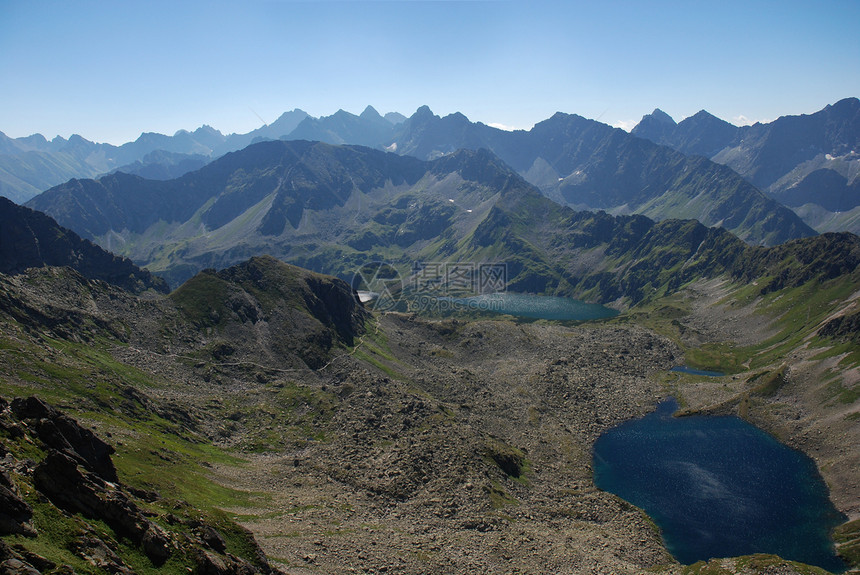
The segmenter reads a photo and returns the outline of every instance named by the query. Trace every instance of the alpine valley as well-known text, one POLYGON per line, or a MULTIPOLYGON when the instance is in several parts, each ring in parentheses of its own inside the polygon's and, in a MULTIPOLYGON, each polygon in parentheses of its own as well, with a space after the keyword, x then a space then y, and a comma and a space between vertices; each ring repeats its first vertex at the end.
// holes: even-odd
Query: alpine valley
MULTIPOLYGON (((810 574, 826 570, 767 553, 709 558, 683 566, 668 552, 657 525, 642 510, 595 486, 591 450, 599 435, 674 396, 684 415, 738 415, 812 458, 842 519, 831 538, 848 571, 860 571, 860 241, 835 211, 848 210, 855 177, 858 101, 851 98, 813 114, 740 129, 702 113, 678 124, 660 112, 647 116, 631 134, 575 115, 557 114, 528 131, 506 132, 454 115, 440 118, 423 106, 411 118, 372 110, 317 119, 297 110, 251 134, 224 136, 209 127, 168 137, 152 134, 120 147, 36 137, 2 140, 3 183, 24 206, 0 198, 0 571, 7 573, 408 573, 517 573, 810 574), (537 320, 471 310, 446 314, 417 304, 428 300, 414 279, 429 265, 503 265, 507 292, 575 298, 612 307, 619 315, 587 322, 537 320), (372 289, 368 269, 384 284, 391 307, 362 303, 355 289, 372 289)), ((453 289, 456 278, 444 277, 435 290, 453 289)))

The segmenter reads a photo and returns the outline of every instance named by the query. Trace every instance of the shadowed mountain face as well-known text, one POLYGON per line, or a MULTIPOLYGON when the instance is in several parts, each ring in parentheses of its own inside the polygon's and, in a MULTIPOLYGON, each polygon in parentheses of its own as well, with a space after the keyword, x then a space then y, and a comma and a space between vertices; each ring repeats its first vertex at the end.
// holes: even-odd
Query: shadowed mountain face
POLYGON ((776 244, 792 238, 814 235, 814 231, 789 210, 770 199, 730 170, 701 158, 689 157, 670 149, 633 136, 621 130, 578 116, 559 113, 528 131, 506 132, 479 123, 475 125, 459 113, 440 119, 424 106, 404 124, 392 147, 399 153, 430 159, 460 149, 488 148, 550 198, 578 209, 601 209, 619 213, 640 213, 656 219, 677 218, 697 219, 708 225, 721 225, 751 243, 776 244))
POLYGON ((66 266, 74 269, 86 277, 105 281, 133 292, 140 292, 150 288, 162 292, 167 291, 166 283, 146 270, 142 270, 125 258, 115 256, 87 240, 83 240, 75 233, 58 225, 54 220, 42 213, 15 204, 5 198, 0 198, 0 273, 11 274, 21 273, 28 268, 48 266, 66 266))
POLYGON ((389 260, 435 253, 434 245, 460 239, 484 217, 508 180, 522 189, 532 188, 488 152, 464 152, 434 163, 360 147, 338 147, 321 143, 276 141, 257 144, 226 156, 193 173, 171 181, 152 181, 119 173, 96 180, 73 181, 53 189, 32 200, 31 205, 54 215, 101 244, 165 274, 176 285, 204 267, 222 268, 259 253, 266 253, 319 270, 347 275, 369 259, 389 260))
POLYGON ((816 213, 808 218, 809 208, 799 212, 820 231, 835 229, 860 230, 856 222, 840 217, 838 213, 852 210, 860 206, 860 99, 847 98, 810 115, 786 116, 769 123, 740 127, 733 126, 703 111, 676 124, 667 122, 665 114, 659 111, 643 118, 632 134, 669 146, 683 153, 701 155, 728 166, 782 204, 795 208, 810 204, 831 213, 829 217, 816 213))
POLYGON ((209 230, 218 228, 267 198, 271 201, 262 220, 257 223, 256 230, 266 235, 277 235, 288 222, 297 227, 305 209, 325 210, 344 203, 354 189, 367 191, 384 185, 388 178, 402 183, 405 177, 414 181, 424 171, 414 169, 420 163, 409 158, 402 159, 366 149, 346 149, 308 142, 266 142, 227 155, 198 171, 172 181, 156 182, 120 173, 93 180, 74 180, 33 199, 28 205, 54 213, 74 225, 88 237, 97 238, 111 230, 143 233, 158 221, 183 224, 195 215, 209 230), (364 161, 365 156, 378 160, 376 164, 364 161), (399 164, 388 171, 391 161, 399 164))

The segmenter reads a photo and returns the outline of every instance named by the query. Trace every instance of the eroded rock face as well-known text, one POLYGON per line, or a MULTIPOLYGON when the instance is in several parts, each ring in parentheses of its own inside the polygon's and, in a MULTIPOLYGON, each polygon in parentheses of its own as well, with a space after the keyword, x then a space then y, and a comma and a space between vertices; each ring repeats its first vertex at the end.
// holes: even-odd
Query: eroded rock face
POLYGON ((32 508, 21 498, 17 488, 5 470, 0 469, 0 534, 15 534, 34 535, 35 531, 29 522, 32 517, 32 508))
POLYGON ((57 506, 75 512, 79 512, 88 517, 103 520, 119 533, 130 538, 136 543, 140 543, 151 524, 123 491, 94 474, 80 469, 75 460, 58 451, 52 451, 36 468, 33 474, 34 482, 37 489, 44 494, 57 506))
POLYGON ((4 575, 40 575, 40 572, 27 563, 19 559, 13 557, 0 563, 0 572, 4 573, 4 575))
POLYGON ((30 553, 21 554, 18 549, 13 549, 4 541, 0 538, 0 572, 4 575, 39 575, 40 571, 30 561, 36 564, 44 570, 53 569, 56 565, 34 554, 30 553))
POLYGON ((11 405, 12 412, 20 419, 25 421, 34 428, 39 439, 52 448, 61 452, 97 475, 105 481, 114 482, 118 480, 117 473, 110 456, 115 452, 114 448, 100 439, 91 431, 82 427, 74 420, 34 397, 15 399, 11 405))
POLYGON ((72 545, 72 549, 76 554, 95 566, 113 575, 131 575, 135 572, 127 566, 121 559, 106 543, 96 536, 91 534, 83 536, 76 540, 72 545))

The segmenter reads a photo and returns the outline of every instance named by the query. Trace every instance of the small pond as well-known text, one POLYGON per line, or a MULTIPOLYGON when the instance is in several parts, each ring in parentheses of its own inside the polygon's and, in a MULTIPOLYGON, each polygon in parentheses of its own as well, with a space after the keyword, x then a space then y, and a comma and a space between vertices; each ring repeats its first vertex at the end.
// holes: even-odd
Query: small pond
POLYGON ((658 404, 656 411, 640 419, 627 422, 603 434, 594 445, 594 480, 599 488, 615 494, 645 510, 660 527, 668 549, 681 563, 688 564, 711 558, 766 553, 818 566, 834 572, 844 571, 845 565, 835 553, 830 536, 831 529, 845 520, 828 499, 828 491, 812 459, 735 416, 711 416, 671 417, 679 406, 673 399, 658 404))
POLYGON ((700 370, 692 368, 685 366, 676 366, 671 369, 671 371, 683 373, 700 376, 711 377, 720 377, 726 374, 721 372, 705 370, 700 370))

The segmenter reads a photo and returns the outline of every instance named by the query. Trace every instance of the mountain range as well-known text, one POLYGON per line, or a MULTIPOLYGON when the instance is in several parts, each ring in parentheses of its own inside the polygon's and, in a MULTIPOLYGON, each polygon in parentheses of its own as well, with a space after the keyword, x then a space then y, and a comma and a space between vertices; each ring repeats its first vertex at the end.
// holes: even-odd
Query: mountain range
POLYGON ((205 125, 191 132, 182 129, 171 136, 154 133, 143 133, 137 140, 119 146, 92 142, 78 135, 73 135, 67 140, 59 136, 49 141, 40 134, 13 139, 0 132, 0 194, 20 203, 53 186, 75 178, 90 178, 114 171, 120 171, 165 179, 178 176, 228 152, 241 149, 257 141, 287 137, 301 125, 303 133, 316 132, 317 139, 343 144, 342 136, 335 135, 342 131, 345 137, 355 137, 359 143, 378 134, 385 140, 389 135, 380 133, 381 128, 391 128, 404 119, 400 114, 390 113, 383 118, 369 106, 360 117, 341 111, 328 118, 314 119, 302 110, 297 109, 284 113, 276 120, 248 133, 223 135, 220 131, 205 125))
POLYGON ((751 183, 779 202, 792 208, 819 231, 859 231, 860 205, 860 99, 846 98, 813 114, 783 117, 768 123, 737 127, 715 117, 704 110, 678 123, 659 109, 644 118, 630 133, 676 149, 684 154, 703 156, 731 168, 751 183))
MULTIPOLYGON (((670 291, 698 275, 739 274, 744 267, 733 260, 754 249, 723 228, 709 228, 693 220, 653 220, 640 215, 611 216, 605 212, 575 211, 549 199, 488 150, 462 150, 427 161, 366 148, 301 141, 273 141, 255 144, 172 181, 155 181, 119 173, 96 180, 74 180, 34 198, 28 205, 52 215, 60 223, 164 277, 175 287, 204 268, 224 268, 263 252, 306 268, 349 279, 369 261, 388 261, 407 275, 414 262, 505 262, 510 291, 570 295, 628 306, 653 295, 647 290, 670 291)), ((774 215, 764 220, 764 229, 785 229, 789 226, 774 215)))
POLYGON ((19 139, 0 138, 0 186, 6 195, 19 201, 71 177, 89 177, 112 170, 161 179, 175 178, 229 151, 239 149, 259 139, 305 139, 337 144, 358 144, 428 159, 459 149, 488 148, 553 200, 582 209, 604 209, 614 213, 641 213, 657 219, 671 217, 696 218, 708 225, 722 225, 753 243, 775 243, 814 232, 796 221, 784 232, 757 229, 756 222, 763 215, 783 208, 762 198, 756 186, 792 208, 818 231, 854 230, 858 219, 853 211, 856 159, 852 155, 857 137, 856 99, 846 99, 809 116, 790 116, 755 127, 738 128, 703 112, 678 124, 661 112, 644 117, 632 134, 681 151, 682 155, 643 143, 620 130, 573 115, 559 113, 528 131, 508 132, 470 121, 460 113, 438 118, 425 105, 408 119, 398 114, 379 115, 370 105, 358 116, 341 110, 329 117, 313 118, 298 109, 283 115, 278 121, 248 134, 225 136, 206 126, 192 132, 181 131, 172 137, 144 133, 136 142, 117 147, 94 144, 79 137, 48 142, 38 135, 19 139), (688 156, 703 156, 730 167, 746 179, 746 183, 733 172, 688 156), (83 161, 87 165, 75 171, 74 166, 83 161))
POLYGON ((766 197, 732 171, 702 158, 690 157, 630 135, 623 131, 579 116, 558 113, 527 131, 508 132, 470 121, 459 113, 440 118, 424 106, 405 122, 391 148, 400 153, 430 159, 460 149, 488 148, 547 196, 558 202, 578 209, 605 210, 614 213, 639 213, 656 219, 677 218, 697 219, 708 226, 720 225, 751 243, 776 244, 791 238, 808 236, 816 233, 782 206, 766 197))

